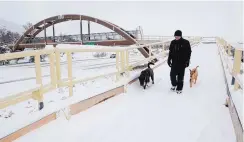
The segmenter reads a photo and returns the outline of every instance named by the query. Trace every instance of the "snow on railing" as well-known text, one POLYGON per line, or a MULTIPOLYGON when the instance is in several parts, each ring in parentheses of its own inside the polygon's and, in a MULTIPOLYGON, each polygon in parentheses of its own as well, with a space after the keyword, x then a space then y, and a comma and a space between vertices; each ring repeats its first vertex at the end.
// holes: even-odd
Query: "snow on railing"
POLYGON ((231 53, 232 46, 225 41, 225 40, 220 38, 216 38, 217 44, 219 50, 219 54, 220 56, 223 68, 223 71, 225 75, 226 86, 228 95, 228 97, 226 100, 226 106, 229 106, 230 112, 235 130, 237 139, 238 142, 243 140, 243 118, 242 120, 243 112, 243 78, 243 73, 242 75, 240 71, 242 64, 243 60, 242 56, 243 49, 241 48, 235 47, 234 56, 234 63, 232 60, 232 51, 231 53))
POLYGON ((138 40, 158 40, 162 41, 167 40, 171 40, 175 37, 171 36, 155 36, 143 35, 142 38, 138 38, 138 40))
MULTIPOLYGON (((89 80, 91 80, 105 76, 110 75, 116 75, 116 79, 118 82, 121 78, 121 74, 125 74, 129 77, 129 71, 140 64, 144 63, 144 64, 150 61, 155 61, 154 59, 158 58, 165 57, 165 50, 166 52, 165 44, 170 42, 170 40, 165 40, 165 41, 147 44, 141 45, 136 45, 128 47, 114 47, 108 46, 74 45, 58 45, 55 47, 49 45, 44 49, 31 51, 27 51, 12 53, 0 54, 0 61, 5 60, 19 58, 23 57, 34 56, 35 62, 36 81, 37 87, 33 89, 27 90, 8 97, 2 98, 0 100, 0 110, 7 107, 27 100, 32 98, 39 102, 39 109, 42 109, 44 107, 43 100, 43 95, 48 92, 60 87, 65 87, 65 86, 69 87, 69 96, 71 97, 73 94, 73 85, 89 80), (80 79, 73 77, 72 72, 72 52, 116 52, 116 67, 117 71, 94 76, 80 79), (40 60, 40 55, 45 55, 43 54, 47 54, 49 58, 50 74, 50 78, 51 82, 44 85, 43 82, 41 67, 40 60), (144 48, 147 47, 149 53, 149 57, 137 62, 133 64, 129 64, 129 52, 135 49, 144 48), (66 53, 67 57, 68 71, 68 78, 62 79, 61 74, 61 68, 60 53, 66 53), (156 45, 164 47, 161 53, 153 55, 152 52, 152 47, 156 45)), ((197 38, 189 40, 193 46, 195 44, 200 40, 197 38)))
MULTIPOLYGON (((143 36, 137 39, 138 40, 155 40, 162 41, 173 40, 174 38, 174 36, 157 36, 147 35, 143 35, 143 36)), ((184 38, 189 40, 190 39, 195 38, 197 37, 191 36, 184 36, 184 38)))
MULTIPOLYGON (((0 98, 0 109, 6 109, 14 105, 28 100, 33 99, 38 101, 39 109, 40 111, 44 106, 44 96, 49 92, 62 87, 68 87, 69 91, 69 97, 74 99, 73 94, 73 86, 79 83, 83 83, 89 80, 92 80, 108 76, 115 75, 117 80, 116 86, 124 86, 123 92, 126 91, 126 85, 130 82, 130 78, 131 70, 138 65, 147 63, 150 61, 155 61, 155 57, 157 59, 164 58, 159 63, 166 59, 167 48, 165 48, 166 44, 168 46, 169 41, 163 41, 165 42, 160 42, 142 45, 135 45, 128 47, 118 47, 100 46, 78 45, 58 45, 54 47, 48 44, 45 49, 30 51, 26 51, 14 53, 6 53, 0 55, 0 61, 2 60, 13 59, 23 57, 34 56, 35 62, 36 84, 34 88, 12 95, 2 98, 0 98), (80 78, 75 77, 72 73, 72 52, 115 52, 116 58, 116 71, 112 72, 107 72, 99 75, 99 74, 90 77, 80 78), (150 56, 146 58, 135 63, 130 64, 129 52, 132 53, 137 49, 147 47, 150 56), (42 54, 47 54, 49 58, 50 78, 50 82, 46 84, 42 75, 41 65, 40 60, 40 55, 44 55, 42 54), (68 72, 68 78, 62 78, 61 71, 61 58, 60 53, 65 53, 67 58, 68 72), (155 46, 157 47, 162 47, 162 52, 158 52, 158 54, 154 54, 153 50, 155 46)), ((190 40, 192 47, 200 41, 196 38, 190 40)), ((19 131, 17 130, 10 133, 14 134, 19 131)), ((66 119, 69 119, 69 115, 67 115, 66 119)))
MULTIPOLYGON (((37 87, 32 89, 28 90, 0 99, 0 110, 7 107, 27 100, 32 98, 33 99, 38 100, 39 104, 39 109, 42 109, 44 107, 43 100, 43 95, 48 92, 60 87, 69 86, 69 92, 70 98, 73 94, 73 85, 79 83, 89 80, 92 80, 101 77, 109 75, 115 75, 118 82, 121 77, 121 73, 125 73, 129 74, 129 72, 133 65, 129 65, 129 50, 133 49, 142 48, 146 46, 159 45, 164 45, 165 42, 160 42, 151 44, 129 47, 118 47, 100 46, 78 45, 59 45, 55 48, 49 46, 45 49, 38 50, 32 51, 26 51, 14 53, 8 53, 0 55, 0 61, 3 60, 13 59, 23 57, 34 56, 35 60, 35 64, 36 80, 37 87), (117 71, 94 76, 92 77, 79 79, 73 77, 72 72, 72 52, 116 52, 116 65, 117 71), (43 84, 42 74, 40 62, 40 55, 44 55, 42 54, 47 54, 49 58, 50 74, 50 78, 51 82, 47 84, 43 84), (62 79, 61 80, 60 53, 67 53, 68 73, 68 78, 62 79)), ((160 57, 157 55, 148 57, 147 61, 151 60, 156 57, 160 57)), ((149 48, 149 52, 151 53, 152 48, 149 48)))
POLYGON ((243 49, 238 47, 233 48, 235 49, 234 59, 234 63, 232 60, 231 55, 232 57, 231 48, 232 46, 225 41, 221 41, 221 39, 218 39, 218 45, 220 48, 221 53, 223 56, 224 60, 227 65, 229 72, 232 76, 233 77, 233 81, 232 85, 234 85, 235 90, 239 89, 239 88, 243 89, 243 83, 241 78, 239 78, 239 74, 240 75, 242 76, 240 70, 241 72, 242 60, 243 60, 242 55, 243 49))

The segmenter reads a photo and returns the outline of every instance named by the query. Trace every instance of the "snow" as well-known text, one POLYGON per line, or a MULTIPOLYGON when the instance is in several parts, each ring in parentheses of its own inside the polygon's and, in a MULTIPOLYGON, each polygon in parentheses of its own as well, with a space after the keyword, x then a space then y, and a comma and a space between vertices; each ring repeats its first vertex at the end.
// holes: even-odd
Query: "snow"
MULTIPOLYGON (((0 88, 5 88, 0 96, 0 98, 13 94, 27 90, 36 86, 35 75, 35 67, 34 63, 31 63, 27 64, 21 64, 4 66, 0 66, 1 73, 0 76, 0 88), (23 84, 24 84, 29 87, 24 88, 23 90, 23 84), (13 89, 8 86, 14 86, 14 89, 13 89), (11 83, 6 83, 6 82, 10 82, 11 83), (16 81, 18 82, 13 82, 16 81)), ((73 70, 73 76, 78 78, 85 77, 94 76, 94 74, 103 74, 103 73, 116 71, 115 65, 116 63, 115 58, 111 59, 107 57, 101 58, 92 58, 92 53, 81 53, 79 54, 74 54, 74 58, 72 66, 73 70), (81 73, 82 70, 82 75, 81 73)), ((50 70, 49 63, 45 62, 42 62, 41 65, 43 80, 43 84, 46 84, 50 82, 50 70)), ((67 78, 68 76, 66 57, 66 55, 64 55, 61 59, 61 68, 62 78, 67 78)), ((134 56, 130 57, 130 64, 134 63, 142 59, 141 56, 134 56)))
POLYGON ((86 99, 95 95, 106 91, 119 85, 119 83, 115 83, 115 77, 111 76, 113 77, 102 78, 95 81, 89 81, 84 83, 78 84, 74 87, 74 96, 70 98, 68 98, 69 94, 68 93, 68 88, 66 87, 49 92, 44 96, 44 104, 45 106, 43 110, 39 111, 37 111, 37 101, 31 100, 14 105, 2 110, 1 110, 3 114, 6 109, 7 112, 11 110, 14 114, 13 116, 7 119, 0 117, 0 123, 1 127, 0 132, 0 137, 2 137, 23 127, 45 116, 66 106, 73 103, 86 99), (104 86, 101 85, 104 84, 108 84, 104 86))
MULTIPOLYGON (((233 66, 233 62, 231 62, 232 59, 231 58, 224 55, 221 57, 224 64, 223 64, 225 69, 225 73, 231 96, 231 98, 234 104, 236 109, 241 122, 242 126, 244 126, 243 123, 243 90, 239 90, 235 91, 234 89, 234 85, 231 85, 232 79, 231 70, 233 66)), ((238 74, 237 76, 241 83, 243 83, 243 74, 238 74)))
POLYGON ((128 87, 128 93, 117 96, 110 99, 76 115, 72 116, 70 121, 61 118, 48 124, 25 135, 16 140, 17 142, 32 141, 38 142, 47 141, 60 141, 111 142, 136 142, 134 141, 146 142, 150 141, 157 142, 171 142, 235 142, 235 135, 228 108, 223 105, 227 96, 226 94, 225 85, 220 62, 216 45, 209 44, 205 45, 201 44, 193 49, 190 69, 199 65, 199 77, 197 83, 191 89, 189 86, 189 71, 187 67, 185 74, 184 90, 182 96, 169 91, 170 86, 169 67, 165 64, 155 70, 155 84, 144 90, 140 87, 138 82, 134 83, 128 87), (203 59, 207 55, 209 62, 203 59))
MULTIPOLYGON (((104 76, 106 77, 88 81, 75 85, 74 90, 74 96, 69 98, 68 89, 67 87, 62 88, 49 92, 44 95, 44 109, 40 111, 36 110, 38 106, 37 101, 31 99, 21 103, 0 110, 0 138, 5 136, 19 129, 44 117, 69 105, 91 97, 121 85, 125 82, 115 82, 115 76, 104 76), (12 113, 12 116, 8 118, 3 118, 8 116, 12 113)), ((34 63, 20 64, 4 66, 1 66, 1 72, 0 76, 1 80, 0 87, 3 88, 0 97, 1 98, 36 87, 35 76, 35 67, 34 63), (16 81, 16 77, 21 81, 6 83, 5 82, 15 78, 16 81)), ((74 59, 72 64, 73 72, 73 76, 79 79, 112 72, 116 71, 115 64, 115 59, 108 58, 109 54, 105 57, 101 58, 97 58, 93 57, 93 53, 79 53, 73 55, 74 59)), ((50 82, 50 75, 49 66, 48 62, 43 62, 41 63, 43 79, 43 84, 46 84, 50 82)), ((66 54, 61 59, 61 68, 62 78, 67 78, 67 69, 66 54)), ((143 59, 142 55, 137 55, 138 51, 135 51, 130 54, 130 65, 136 61, 143 59)), ((131 77, 133 78, 138 75, 139 71, 131 71, 131 77)))

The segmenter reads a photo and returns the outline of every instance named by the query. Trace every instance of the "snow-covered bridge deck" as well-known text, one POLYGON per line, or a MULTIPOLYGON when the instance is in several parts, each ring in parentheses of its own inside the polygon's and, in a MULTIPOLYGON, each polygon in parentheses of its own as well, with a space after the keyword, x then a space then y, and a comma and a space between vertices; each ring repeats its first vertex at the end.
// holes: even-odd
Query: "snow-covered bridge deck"
POLYGON ((213 44, 201 44, 193 49, 190 69, 198 65, 199 77, 196 85, 191 88, 189 86, 189 69, 187 68, 185 74, 185 81, 183 94, 179 95, 169 91, 170 86, 170 80, 169 76, 170 68, 165 64, 155 70, 155 84, 144 90, 139 86, 138 82, 131 84, 128 88, 128 92, 114 97, 74 116, 69 121, 61 118, 51 122, 35 130, 16 140, 17 142, 32 141, 38 142, 49 141, 65 141, 104 142, 191 142, 235 142, 235 134, 229 111, 224 105, 226 97, 225 84, 219 56, 217 46, 213 44))

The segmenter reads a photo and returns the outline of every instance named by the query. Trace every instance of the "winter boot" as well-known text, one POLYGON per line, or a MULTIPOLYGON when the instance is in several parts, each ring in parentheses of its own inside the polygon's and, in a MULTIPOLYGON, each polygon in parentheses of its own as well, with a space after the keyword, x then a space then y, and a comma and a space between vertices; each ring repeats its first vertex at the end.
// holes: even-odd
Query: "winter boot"
POLYGON ((178 94, 181 94, 182 92, 182 90, 176 90, 177 95, 178 94))
POLYGON ((170 90, 173 91, 177 90, 176 89, 176 86, 172 86, 170 90))

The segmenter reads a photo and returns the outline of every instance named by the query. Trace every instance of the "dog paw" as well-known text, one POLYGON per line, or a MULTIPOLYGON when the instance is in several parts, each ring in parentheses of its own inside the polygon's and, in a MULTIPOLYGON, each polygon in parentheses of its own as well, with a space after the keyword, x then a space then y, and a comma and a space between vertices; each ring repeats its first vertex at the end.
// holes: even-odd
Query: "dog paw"
POLYGON ((154 84, 154 82, 151 83, 154 84))

